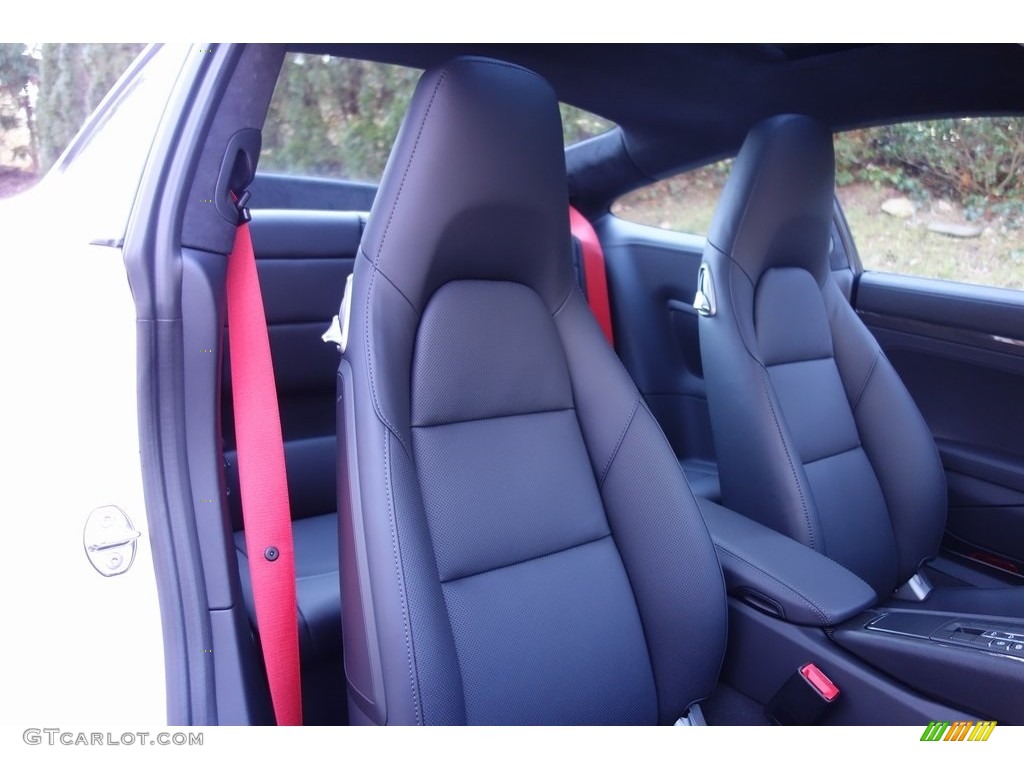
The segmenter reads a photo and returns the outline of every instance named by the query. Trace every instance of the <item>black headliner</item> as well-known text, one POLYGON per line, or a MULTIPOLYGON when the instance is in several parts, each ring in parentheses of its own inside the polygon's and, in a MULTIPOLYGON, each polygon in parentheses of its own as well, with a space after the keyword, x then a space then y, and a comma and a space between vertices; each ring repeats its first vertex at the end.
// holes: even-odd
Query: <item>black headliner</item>
POLYGON ((515 62, 539 72, 554 85, 560 99, 614 120, 622 130, 571 149, 567 154, 572 190, 593 208, 644 182, 717 158, 734 154, 750 126, 765 117, 790 111, 814 116, 836 130, 906 118, 958 114, 1003 114, 1024 112, 1024 47, 1014 44, 753 45, 749 44, 422 44, 414 45, 296 45, 289 48, 357 57, 427 68, 458 54, 477 54, 515 62))

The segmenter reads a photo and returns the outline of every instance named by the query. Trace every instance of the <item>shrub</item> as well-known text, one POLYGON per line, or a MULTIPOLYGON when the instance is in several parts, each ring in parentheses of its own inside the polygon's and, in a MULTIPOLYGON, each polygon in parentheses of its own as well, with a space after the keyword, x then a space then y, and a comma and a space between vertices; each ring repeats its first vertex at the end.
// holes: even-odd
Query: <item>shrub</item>
POLYGON ((878 141, 880 157, 904 169, 909 175, 916 176, 928 188, 964 200, 970 196, 979 196, 992 200, 1024 197, 1024 118, 965 118, 905 123, 884 128, 878 141))
POLYGON ((839 187, 858 181, 888 186, 917 197, 933 194, 947 196, 972 209, 983 211, 1002 201, 1024 201, 1024 118, 961 118, 932 121, 921 121, 846 132, 836 136, 836 182, 839 187))

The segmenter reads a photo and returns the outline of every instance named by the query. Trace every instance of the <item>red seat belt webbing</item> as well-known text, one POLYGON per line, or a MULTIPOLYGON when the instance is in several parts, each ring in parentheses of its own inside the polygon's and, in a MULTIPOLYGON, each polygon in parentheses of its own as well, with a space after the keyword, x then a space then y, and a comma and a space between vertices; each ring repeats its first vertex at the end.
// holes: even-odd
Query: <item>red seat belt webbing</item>
POLYGON ((294 553, 281 424, 264 307, 248 223, 238 226, 227 270, 227 299, 231 370, 239 476, 245 535, 258 630, 261 640, 270 692, 278 725, 302 725, 302 717, 294 553))
POLYGON ((604 255, 600 242, 591 224, 578 210, 571 206, 569 207, 571 233, 580 241, 582 253, 587 299, 591 309, 610 345, 614 348, 614 340, 604 255))

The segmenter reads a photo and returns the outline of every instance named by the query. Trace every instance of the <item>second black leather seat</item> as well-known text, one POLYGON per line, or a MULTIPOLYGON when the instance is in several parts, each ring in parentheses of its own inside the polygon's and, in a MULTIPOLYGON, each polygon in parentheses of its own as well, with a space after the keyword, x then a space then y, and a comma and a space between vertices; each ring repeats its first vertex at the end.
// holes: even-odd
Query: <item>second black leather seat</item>
MULTIPOLYGON (((764 121, 751 131, 735 163, 713 219, 704 256, 704 315, 699 319, 700 343, 724 504, 827 555, 865 580, 884 601, 937 553, 945 524, 946 494, 944 474, 932 436, 911 397, 877 343, 850 306, 832 276, 829 257, 834 189, 834 159, 831 131, 809 117, 788 114, 764 121)), ((1024 589, 935 588, 921 606, 929 609, 1024 617, 1024 589)))

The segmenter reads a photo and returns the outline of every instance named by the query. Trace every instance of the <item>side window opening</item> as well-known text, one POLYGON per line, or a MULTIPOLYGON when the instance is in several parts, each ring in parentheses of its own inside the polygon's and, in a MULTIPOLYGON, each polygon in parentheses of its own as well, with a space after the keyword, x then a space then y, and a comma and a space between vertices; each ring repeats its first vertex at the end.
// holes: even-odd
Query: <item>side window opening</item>
POLYGON ((684 172, 633 191, 618 199, 612 206, 612 213, 625 220, 654 227, 700 235, 706 235, 718 200, 733 164, 731 159, 717 162, 684 172))
POLYGON ((1024 289, 1024 118, 965 118, 911 122, 839 133, 835 140, 837 163, 837 193, 865 269, 1007 288, 1024 289))
POLYGON ((264 126, 259 170, 358 181, 376 182, 380 178, 415 86, 421 74, 417 69, 367 61, 290 52, 285 58, 264 126))

